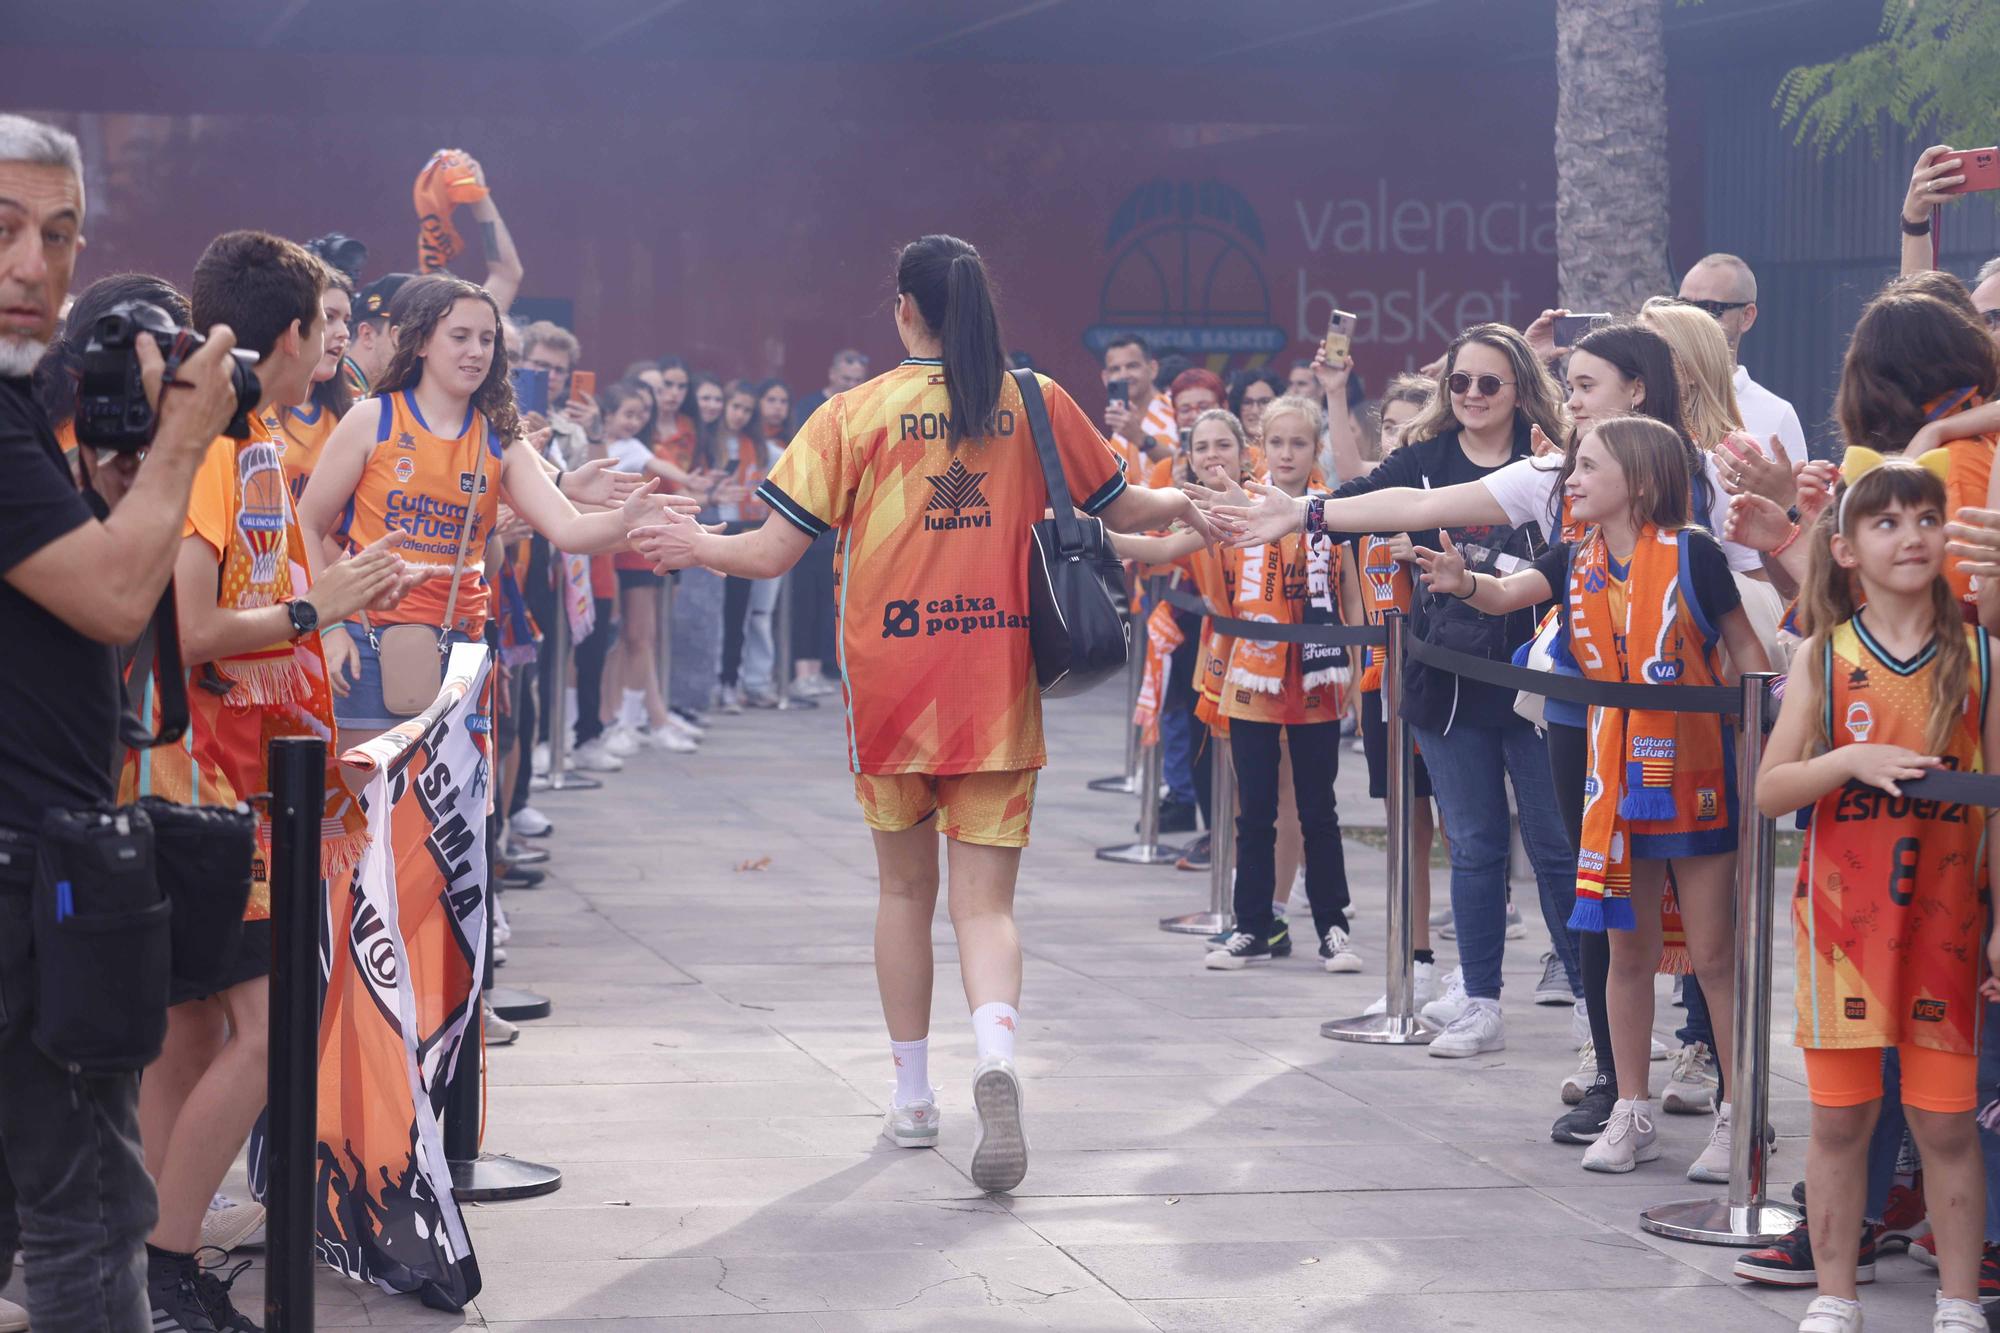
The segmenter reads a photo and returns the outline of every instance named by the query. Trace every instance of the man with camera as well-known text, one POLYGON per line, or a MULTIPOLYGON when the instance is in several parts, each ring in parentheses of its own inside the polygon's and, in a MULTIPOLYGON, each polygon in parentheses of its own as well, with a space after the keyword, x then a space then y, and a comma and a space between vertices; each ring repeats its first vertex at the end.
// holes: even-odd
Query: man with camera
POLYGON ((31 951, 30 855, 22 854, 48 811, 110 805, 120 697, 115 647, 139 638, 171 575, 194 475, 211 441, 234 411, 230 329, 219 327, 163 381, 164 357, 149 338, 134 347, 149 399, 157 401, 158 428, 125 500, 112 515, 79 487, 29 389, 28 375, 53 338, 83 238, 84 196, 79 148, 71 135, 23 117, 0 115, 0 583, 0 639, 9 649, 0 671, 0 833, 12 835, 0 874, 0 1279, 7 1277, 17 1245, 25 1254, 29 1308, 36 1328, 81 1333, 148 1329, 142 1243, 157 1209, 137 1138, 137 1075, 72 1075, 41 1052, 31 1036, 36 979, 31 951))

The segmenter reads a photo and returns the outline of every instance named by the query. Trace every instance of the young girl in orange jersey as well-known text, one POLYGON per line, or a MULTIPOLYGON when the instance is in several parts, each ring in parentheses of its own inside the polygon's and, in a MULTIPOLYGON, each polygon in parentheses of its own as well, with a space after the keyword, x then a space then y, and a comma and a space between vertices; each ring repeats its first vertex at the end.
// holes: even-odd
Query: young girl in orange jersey
MULTIPOLYGON (((1303 840, 1307 891, 1322 959, 1330 972, 1359 972, 1363 962, 1350 945, 1347 914, 1349 899, 1333 785, 1339 758, 1339 727, 1352 677, 1349 652, 1344 648, 1238 638, 1232 643, 1222 686, 1221 714, 1228 719, 1238 792, 1235 931, 1204 960, 1210 969, 1231 970, 1271 959, 1280 737, 1287 741, 1303 840)), ((1358 624, 1361 608, 1354 572, 1343 545, 1293 536, 1272 544, 1229 552, 1234 618, 1280 623, 1358 624)), ((1312 479, 1324 417, 1311 401, 1288 396, 1275 400, 1264 412, 1264 453, 1271 484, 1290 494, 1303 494, 1312 479)))
POLYGON ((453 608, 452 638, 476 640, 484 630, 490 596, 480 556, 502 499, 557 548, 582 554, 621 549, 630 530, 657 517, 666 506, 693 503, 651 495, 658 482, 649 482, 618 508, 578 513, 520 427, 500 331, 500 310, 486 290, 454 277, 431 275, 406 283, 395 300, 396 350, 376 395, 349 412, 330 437, 299 504, 299 521, 309 541, 324 541, 326 560, 337 560, 345 544, 365 546, 391 531, 400 531, 404 558, 431 573, 394 611, 373 616, 370 627, 334 625, 324 632, 330 674, 352 666, 354 683, 339 709, 343 747, 358 743, 398 722, 383 701, 372 625, 395 622, 441 625, 448 605, 453 608), (451 567, 466 523, 474 525, 457 597, 451 600, 451 567))
MULTIPOLYGON (((1020 1024, 1021 952, 1012 907, 1021 851, 1028 841, 1036 772, 1046 761, 1041 709, 1028 638, 1027 549, 1048 498, 1019 383, 1006 373, 1005 346, 978 251, 956 237, 932 234, 903 247, 896 272, 895 326, 910 358, 857 388, 837 394, 812 414, 758 491, 772 516, 755 531, 726 535, 695 523, 673 522, 633 535, 663 570, 700 566, 745 578, 778 578, 827 530, 840 532, 839 605, 849 764, 877 856, 880 900, 874 933, 875 963, 897 1081, 884 1118, 884 1134, 900 1147, 923 1148, 939 1144, 939 1105, 926 1065, 934 974, 932 926, 940 883, 938 836, 945 837, 951 914, 977 1053, 970 1086, 977 1120, 969 1174, 982 1190, 1010 1190, 1026 1175, 1028 1152, 1014 1052, 1020 1024)), ((1183 491, 1128 487, 1118 457, 1059 385, 1035 377, 1074 505, 1120 531, 1208 526, 1183 491)))
POLYGON ((1989 969, 2000 968, 2000 937, 1989 936, 1983 861, 1992 811, 1904 793, 1899 785, 1934 771, 1983 771, 2000 738, 2000 711, 1989 707, 1992 685, 1987 633, 1964 625, 1958 597, 1944 573, 1949 458, 1933 452, 1918 465, 1850 447, 1842 469, 1846 488, 1813 533, 1813 560, 1798 614, 1805 634, 1758 780, 1757 802, 1767 816, 1810 807, 1810 824, 1794 902, 1798 1029, 1813 1106, 1807 1165, 1809 1221, 1820 1292, 1800 1328, 1814 1333, 1854 1333, 1863 1326, 1855 1287, 1868 1139, 1881 1104, 1883 1047, 1897 1048, 1908 1123, 1922 1154, 1941 1285, 1933 1329, 1970 1333, 1987 1325, 1977 1301, 1985 1190, 1975 1120, 1980 998, 2000 998, 2000 985, 1980 977, 1982 948, 1989 969))
MULTIPOLYGON (((296 505, 334 427, 352 403, 340 373, 348 343, 353 294, 345 277, 329 266, 328 284, 322 294, 325 353, 314 371, 309 399, 304 406, 278 405, 264 414, 265 423, 279 447, 287 483, 296 505)), ((345 681, 337 678, 336 684, 344 691, 345 681)))
MULTIPOLYGON (((1603 1133, 1584 1153, 1584 1169, 1621 1173, 1658 1156, 1648 1076, 1655 975, 1663 949, 1661 900, 1670 863, 1685 927, 1689 960, 1719 1014, 1733 1012, 1733 869, 1736 834, 1732 731, 1717 716, 1592 707, 1573 929, 1610 933, 1611 955, 1607 999, 1619 1094, 1603 1133)), ((1601 418, 1578 444, 1564 490, 1581 538, 1554 546, 1533 568, 1503 577, 1470 574, 1455 547, 1417 552, 1429 586, 1493 615, 1542 602, 1563 588, 1562 618, 1568 651, 1586 679, 1705 686, 1725 679, 1718 651, 1725 646, 1737 670, 1765 670, 1766 658, 1746 615, 1722 550, 1706 531, 1689 526, 1689 444, 1675 428, 1650 417, 1601 418)), ((1727 1142, 1730 1113, 1720 1104, 1711 1143, 1727 1142)), ((1728 1068, 1728 1024, 1719 1024, 1719 1059, 1728 1068)))

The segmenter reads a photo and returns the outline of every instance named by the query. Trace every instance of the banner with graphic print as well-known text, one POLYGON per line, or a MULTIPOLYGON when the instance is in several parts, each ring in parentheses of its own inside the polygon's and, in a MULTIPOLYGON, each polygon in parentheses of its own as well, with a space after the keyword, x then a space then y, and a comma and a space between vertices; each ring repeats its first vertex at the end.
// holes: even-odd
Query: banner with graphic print
POLYGON ((322 963, 326 991, 320 1031, 317 1183, 319 1256, 333 1268, 392 1291, 419 1294, 425 1304, 457 1311, 481 1290, 479 1271, 452 1187, 440 1127, 446 1084, 462 1041, 475 1039, 486 933, 486 825, 490 766, 488 719, 482 708, 492 660, 483 645, 454 646, 439 695, 427 711, 342 756, 344 766, 371 775, 363 795, 371 838, 352 883, 330 884, 322 963))

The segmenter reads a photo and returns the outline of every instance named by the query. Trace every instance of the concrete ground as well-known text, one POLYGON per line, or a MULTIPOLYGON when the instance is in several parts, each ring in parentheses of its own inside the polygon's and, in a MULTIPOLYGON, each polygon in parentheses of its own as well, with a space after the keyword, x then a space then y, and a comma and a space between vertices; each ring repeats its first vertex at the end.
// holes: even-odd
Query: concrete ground
MULTIPOLYGON (((565 1187, 543 1198, 467 1210, 486 1290, 464 1314, 447 1316, 321 1273, 319 1326, 777 1333, 846 1330, 1597 1330, 1615 1328, 1793 1329, 1811 1295, 1749 1286, 1728 1276, 1735 1251, 1664 1241, 1639 1232, 1641 1207, 1716 1192, 1681 1178, 1709 1130, 1706 1118, 1661 1117, 1664 1157, 1623 1178, 1583 1173, 1578 1150, 1549 1142, 1559 1080, 1573 1066, 1569 1010, 1530 1003, 1545 946, 1530 888, 1522 894, 1531 933, 1507 955, 1508 1050, 1466 1062, 1321 1039, 1320 1021, 1358 1012, 1381 991, 1383 855, 1347 844, 1367 975, 1329 977, 1306 946, 1291 960, 1243 973, 1204 972, 1198 942, 1157 931, 1157 918, 1205 905, 1207 877, 1098 862, 1093 847, 1130 840, 1135 800, 1087 792, 1084 781, 1117 769, 1123 739, 1108 695, 1050 706, 1051 750, 1018 897, 1027 973, 1020 1049, 1033 1158, 1013 1197, 982 1197, 968 1179, 971 1045, 948 922, 940 910, 932 1077, 943 1086, 944 1145, 937 1151, 895 1150, 877 1136, 891 1078, 871 964, 873 857, 844 769, 839 710, 717 719, 704 754, 637 758, 599 792, 538 796, 557 826, 547 886, 507 896, 516 936, 500 980, 549 994, 556 1012, 491 1057, 487 1149, 561 1166, 565 1187)), ((1800 1061, 1789 1045, 1789 931, 1780 929, 1773 1079, 1776 1195, 1802 1172, 1807 1114, 1800 1061)), ((1926 1329, 1934 1275, 1898 1256, 1863 1293, 1872 1329, 1926 1329)), ((1359 755, 1343 754, 1342 808, 1354 824, 1380 823, 1359 755)), ((256 1273, 237 1287, 254 1312, 256 1273)), ((1662 988, 1661 1033, 1676 1025, 1662 988)))

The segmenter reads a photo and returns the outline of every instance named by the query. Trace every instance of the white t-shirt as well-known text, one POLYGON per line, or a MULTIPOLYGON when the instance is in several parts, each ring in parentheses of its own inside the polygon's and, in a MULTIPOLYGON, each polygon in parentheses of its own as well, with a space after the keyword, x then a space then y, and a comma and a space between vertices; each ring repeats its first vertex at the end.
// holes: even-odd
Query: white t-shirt
POLYGON ((646 462, 653 458, 652 450, 635 438, 628 437, 606 445, 608 456, 616 464, 618 471, 646 475, 646 462))
POLYGON ((1743 365, 1737 364, 1732 382, 1746 429, 1756 440, 1760 448, 1769 453, 1769 440, 1774 435, 1779 438, 1792 462, 1799 462, 1807 458, 1807 445, 1798 416, 1791 404, 1755 382, 1743 365))
MULTIPOLYGON (((1531 522, 1547 526, 1553 513, 1562 460, 1560 453, 1514 461, 1478 481, 1502 507, 1509 523, 1517 526, 1531 522)), ((1703 455, 1711 506, 1704 526, 1719 539, 1731 571, 1744 572, 1762 569, 1762 559, 1758 551, 1722 538, 1731 498, 1721 487, 1712 453, 1703 455)))

